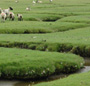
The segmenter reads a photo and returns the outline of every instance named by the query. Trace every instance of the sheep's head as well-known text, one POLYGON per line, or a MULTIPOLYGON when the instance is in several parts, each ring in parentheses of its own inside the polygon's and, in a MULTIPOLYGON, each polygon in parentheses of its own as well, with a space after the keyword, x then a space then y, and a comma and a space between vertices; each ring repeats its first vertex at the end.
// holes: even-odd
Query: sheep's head
POLYGON ((11 7, 8 8, 11 10, 13 10, 13 8, 11 7))

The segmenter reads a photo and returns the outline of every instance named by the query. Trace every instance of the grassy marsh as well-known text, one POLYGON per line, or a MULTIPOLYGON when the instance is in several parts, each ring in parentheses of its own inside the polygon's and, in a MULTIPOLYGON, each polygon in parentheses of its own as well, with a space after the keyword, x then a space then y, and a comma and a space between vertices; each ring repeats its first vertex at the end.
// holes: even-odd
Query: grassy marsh
MULTIPOLYGON (((77 54, 78 54, 82 56, 86 56, 90 57, 90 24, 89 26, 90 20, 90 0, 66 0, 68 1, 62 0, 55 0, 51 3, 47 0, 43 0, 43 3, 32 4, 32 0, 21 0, 17 3, 14 2, 16 1, 8 0, 1 0, 0 3, 0 8, 4 9, 9 7, 10 5, 14 8, 13 12, 15 13, 15 21, 12 21, 6 20, 4 24, 0 22, 0 47, 9 47, 9 48, 0 48, 0 76, 4 78, 12 78, 21 79, 36 78, 45 77, 50 75, 56 72, 65 72, 67 73, 75 71, 81 68, 81 67, 84 66, 79 64, 84 63, 83 59, 76 55, 66 53, 69 52, 77 54), (23 21, 19 22, 17 19, 16 14, 19 13, 23 14, 23 21), (31 9, 32 10, 28 11, 25 10, 29 5, 31 9), (27 49, 17 49, 12 47, 26 48, 27 49), (42 50, 40 51, 33 51, 28 49, 30 49, 37 50, 42 50), (54 51, 52 52, 41 52, 43 51, 54 51), (59 64, 63 61, 64 64, 59 64), (65 52, 63 53, 56 53, 58 52, 65 52), (50 70, 46 69, 50 67, 50 70), (8 49, 11 47, 13 48, 12 49, 8 49), (40 34, 38 33, 42 33, 42 34, 40 34), (43 33, 47 33, 45 34, 43 34, 43 33)), ((38 84, 35 86, 61 86, 59 85, 68 86, 66 85, 71 86, 71 85, 76 86, 84 85, 85 86, 90 86, 89 79, 90 72, 87 73, 85 73, 78 75, 73 75, 65 79, 44 83, 38 84)))

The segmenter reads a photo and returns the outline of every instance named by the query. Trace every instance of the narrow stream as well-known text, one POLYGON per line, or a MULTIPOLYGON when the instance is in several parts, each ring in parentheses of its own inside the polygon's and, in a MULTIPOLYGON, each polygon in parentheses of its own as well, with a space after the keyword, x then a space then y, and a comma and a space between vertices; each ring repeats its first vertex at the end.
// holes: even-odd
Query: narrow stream
MULTIPOLYGON (((66 77, 69 76, 65 74, 61 74, 59 75, 55 75, 51 76, 44 80, 40 81, 34 81, 36 82, 32 81, 21 81, 9 80, 11 81, 7 80, 0 80, 0 86, 32 86, 34 84, 42 82, 47 82, 52 81, 57 79, 61 79, 66 77)), ((85 58, 85 67, 82 69, 81 69, 75 73, 81 73, 90 71, 90 58, 85 58)))

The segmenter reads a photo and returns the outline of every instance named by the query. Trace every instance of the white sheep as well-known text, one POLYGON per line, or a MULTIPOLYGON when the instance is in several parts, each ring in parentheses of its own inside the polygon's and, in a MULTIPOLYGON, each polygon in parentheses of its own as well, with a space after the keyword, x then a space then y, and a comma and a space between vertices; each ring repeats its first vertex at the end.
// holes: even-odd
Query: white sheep
POLYGON ((22 14, 17 14, 18 18, 18 21, 22 21, 23 19, 23 18, 22 14))
POLYGON ((16 4, 18 1, 19 0, 15 0, 16 4))
POLYGON ((32 4, 33 2, 33 4, 37 3, 33 0, 32 4))
POLYGON ((42 3, 42 1, 38 0, 35 2, 38 3, 42 3))
POLYGON ((10 7, 7 9, 3 9, 3 12, 7 14, 5 15, 8 15, 10 10, 14 10, 12 9, 14 8, 10 7))
POLYGON ((27 6, 26 11, 30 11, 31 10, 29 6, 28 8, 27 6))
POLYGON ((38 1, 38 3, 42 3, 42 1, 38 1))
POLYGON ((13 12, 9 12, 9 16, 8 14, 9 20, 12 20, 13 21, 15 17, 15 14, 13 12))
POLYGON ((2 11, 0 15, 1 21, 2 22, 4 22, 5 21, 7 17, 5 13, 2 11))
POLYGON ((51 2, 52 2, 52 0, 48 0, 51 2))

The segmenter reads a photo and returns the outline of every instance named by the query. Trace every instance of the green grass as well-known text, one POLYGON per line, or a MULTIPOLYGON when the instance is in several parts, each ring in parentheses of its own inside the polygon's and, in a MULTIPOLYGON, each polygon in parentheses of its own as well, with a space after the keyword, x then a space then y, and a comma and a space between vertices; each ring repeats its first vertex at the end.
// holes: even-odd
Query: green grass
POLYGON ((7 47, 14 47, 27 48, 36 50, 47 51, 65 52, 70 52, 81 55, 81 56, 90 57, 90 41, 89 43, 90 39, 90 27, 86 27, 88 28, 82 28, 68 31, 64 32, 51 33, 49 34, 50 33, 46 34, 0 34, 0 46, 7 47))
POLYGON ((90 86, 90 81, 89 83, 90 75, 89 77, 90 73, 89 71, 88 73, 84 73, 71 75, 69 77, 62 79, 57 80, 50 82, 44 82, 39 84, 33 85, 36 86, 90 86))
MULTIPOLYGON (((35 51, 19 49, 0 48, 0 76, 4 78, 15 78, 19 79, 38 78, 45 77, 52 74, 56 72, 70 72, 75 71, 81 67, 80 65, 83 61, 83 59, 78 56, 72 54, 68 54, 64 53, 65 54, 59 53, 54 53, 57 52, 70 52, 81 55, 82 56, 86 56, 90 57, 90 29, 89 25, 90 21, 89 19, 90 11, 90 0, 55 0, 51 3, 47 0, 43 0, 43 4, 38 3, 34 5, 32 4, 32 0, 21 0, 17 3, 14 2, 16 1, 10 0, 0 0, 0 8, 4 9, 9 7, 10 5, 14 8, 13 12, 15 13, 15 21, 11 22, 13 21, 6 20, 4 24, 0 22, 0 47, 13 47, 26 48, 36 50, 42 50, 40 51, 35 51), (23 21, 19 22, 17 20, 16 14, 19 13, 23 14, 23 21), (26 6, 27 7, 29 6, 31 7, 31 11, 25 11, 26 6), (47 33, 45 34, 30 34, 31 33, 47 33), (40 52, 42 51, 54 51, 52 52, 40 52), (50 69, 48 71, 47 67, 48 68, 50 69), (25 33, 29 33, 29 34, 25 34, 25 33), (62 63, 63 61, 63 64, 59 64, 62 63), (44 72, 44 73, 41 72, 45 71, 44 72)), ((73 75, 65 79, 54 81, 54 82, 38 84, 38 86, 61 86, 59 85, 68 86, 88 86, 90 85, 89 80, 89 78, 90 72, 87 73, 78 75, 73 75)))
POLYGON ((72 54, 55 53, 48 52, 32 51, 33 50, 20 49, 12 48, 14 49, 6 48, 0 48, 0 77, 5 78, 24 79, 35 78, 33 79, 38 78, 39 78, 48 76, 57 72, 58 72, 62 73, 60 72, 66 73, 73 72, 81 68, 82 67, 83 67, 84 62, 83 58, 80 57, 72 54))
POLYGON ((47 34, 0 34, 0 41, 4 41, 17 42, 43 42, 43 40, 46 40, 46 42, 51 43, 65 43, 78 44, 89 45, 90 43, 90 27, 86 27, 88 28, 82 28, 74 30, 72 30, 64 32, 49 33, 47 34))
POLYGON ((90 23, 90 16, 88 15, 81 15, 77 16, 74 16, 66 17, 62 19, 58 20, 58 21, 62 22, 60 21, 65 22, 70 22, 83 23, 90 23))
POLYGON ((16 21, 12 21, 14 22, 9 22, 5 23, 1 24, 3 23, 0 23, 0 33, 4 33, 3 34, 5 33, 10 34, 8 33, 13 34, 17 33, 16 34, 31 33, 49 33, 53 32, 66 31, 72 29, 76 29, 81 27, 85 27, 89 25, 82 23, 75 23, 61 22, 55 23, 57 22, 44 22, 30 21, 31 22, 25 21, 20 22, 16 21))

